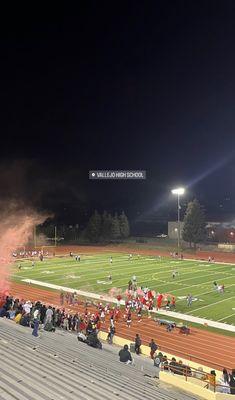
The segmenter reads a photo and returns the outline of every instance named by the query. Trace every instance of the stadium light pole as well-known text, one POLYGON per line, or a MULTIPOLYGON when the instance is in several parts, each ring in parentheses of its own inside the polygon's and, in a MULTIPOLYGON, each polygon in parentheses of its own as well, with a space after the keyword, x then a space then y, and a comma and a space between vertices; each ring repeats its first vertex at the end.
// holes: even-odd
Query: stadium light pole
POLYGON ((54 231, 54 238, 55 248, 57 244, 57 226, 55 226, 54 231))
POLYGON ((177 195, 177 206, 178 222, 177 221, 178 229, 178 254, 179 256, 180 244, 180 211, 181 207, 180 206, 180 196, 184 194, 185 190, 185 189, 181 187, 171 190, 171 192, 172 194, 177 195))

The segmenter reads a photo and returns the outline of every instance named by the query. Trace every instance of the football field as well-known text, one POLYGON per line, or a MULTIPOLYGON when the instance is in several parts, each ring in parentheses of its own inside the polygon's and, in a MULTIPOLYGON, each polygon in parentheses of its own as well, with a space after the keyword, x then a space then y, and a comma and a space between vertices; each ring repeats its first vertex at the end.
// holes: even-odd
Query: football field
POLYGON ((13 267, 12 281, 19 281, 26 279, 32 279, 47 283, 78 289, 99 294, 108 293, 112 287, 121 288, 124 293, 129 280, 135 275, 139 286, 147 287, 161 293, 170 293, 176 297, 176 311, 192 315, 235 325, 235 265, 229 265, 190 260, 176 260, 165 257, 143 256, 134 255, 131 261, 127 254, 117 253, 82 254, 80 263, 71 257, 66 257, 46 259, 42 262, 36 260, 33 268, 31 261, 17 261, 13 267), (214 281, 225 286, 225 293, 215 291, 213 285, 214 281), (187 308, 186 299, 187 294, 193 294, 194 300, 191 308, 187 308), (176 273, 176 277, 171 276, 174 270, 176 273), (111 255, 113 260, 112 265, 110 261, 111 255), (21 263, 21 270, 17 268, 21 263))

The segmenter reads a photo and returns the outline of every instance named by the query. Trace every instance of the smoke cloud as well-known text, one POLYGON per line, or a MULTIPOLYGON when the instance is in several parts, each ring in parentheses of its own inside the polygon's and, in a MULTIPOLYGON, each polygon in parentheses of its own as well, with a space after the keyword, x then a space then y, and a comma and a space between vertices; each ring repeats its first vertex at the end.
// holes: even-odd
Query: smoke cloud
POLYGON ((10 286, 10 272, 13 259, 12 253, 20 246, 21 247, 26 245, 32 235, 34 226, 43 223, 49 216, 37 213, 36 211, 30 208, 25 208, 23 204, 5 202, 0 204, 0 276, 0 293, 8 293, 10 286))

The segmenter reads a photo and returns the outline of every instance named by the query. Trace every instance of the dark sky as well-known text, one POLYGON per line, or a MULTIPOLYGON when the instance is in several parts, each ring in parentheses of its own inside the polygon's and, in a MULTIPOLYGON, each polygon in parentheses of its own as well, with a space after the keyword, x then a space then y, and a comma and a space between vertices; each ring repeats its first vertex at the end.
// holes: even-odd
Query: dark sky
POLYGON ((2 197, 19 197, 42 209, 53 211, 60 220, 76 222, 89 214, 92 209, 126 210, 132 220, 144 218, 168 218, 175 204, 169 193, 171 188, 179 184, 187 186, 186 201, 195 196, 204 204, 209 218, 232 218, 235 205, 235 152, 235 1, 180 1, 169 1, 123 1, 119 2, 97 1, 85 1, 78 9, 56 7, 52 10, 15 9, 2 14, 0 43, 1 55, 0 71, 1 75, 1 155, 0 178, 2 197), (89 169, 146 169, 147 178, 146 182, 96 182, 87 180, 89 169))

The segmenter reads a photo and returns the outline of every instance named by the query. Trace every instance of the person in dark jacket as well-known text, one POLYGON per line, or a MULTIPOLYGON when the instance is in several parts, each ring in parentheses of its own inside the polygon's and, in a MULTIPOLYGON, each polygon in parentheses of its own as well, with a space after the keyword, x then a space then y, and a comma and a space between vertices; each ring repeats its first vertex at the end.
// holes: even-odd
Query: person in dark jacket
POLYGON ((97 333, 93 331, 94 332, 89 333, 87 336, 87 344, 92 347, 102 349, 102 344, 98 338, 97 335, 97 333))
POLYGON ((154 339, 151 339, 151 342, 149 343, 150 351, 150 355, 151 359, 154 359, 154 355, 156 351, 158 348, 157 344, 154 342, 154 339))
POLYGON ((138 356, 140 354, 140 350, 141 344, 142 343, 140 338, 139 334, 136 334, 135 341, 135 352, 138 356))
POLYGON ((173 357, 170 362, 169 365, 169 369, 172 373, 176 373, 176 375, 178 371, 177 370, 178 363, 177 363, 175 358, 173 357))
POLYGON ((235 395, 235 369, 233 369, 231 374, 229 376, 229 382, 230 390, 230 394, 235 395))
POLYGON ((30 325, 30 314, 24 314, 21 319, 20 321, 20 325, 29 327, 30 325))
POLYGON ((112 325, 110 325, 110 326, 107 338, 108 343, 111 344, 113 343, 113 337, 115 334, 115 327, 112 325))
POLYGON ((119 361, 123 363, 130 364, 134 361, 133 360, 130 352, 128 348, 128 345, 124 345, 123 350, 122 348, 119 352, 119 361))
POLYGON ((226 368, 224 368, 222 374, 223 382, 224 380, 225 384, 229 384, 229 376, 228 372, 226 368))

